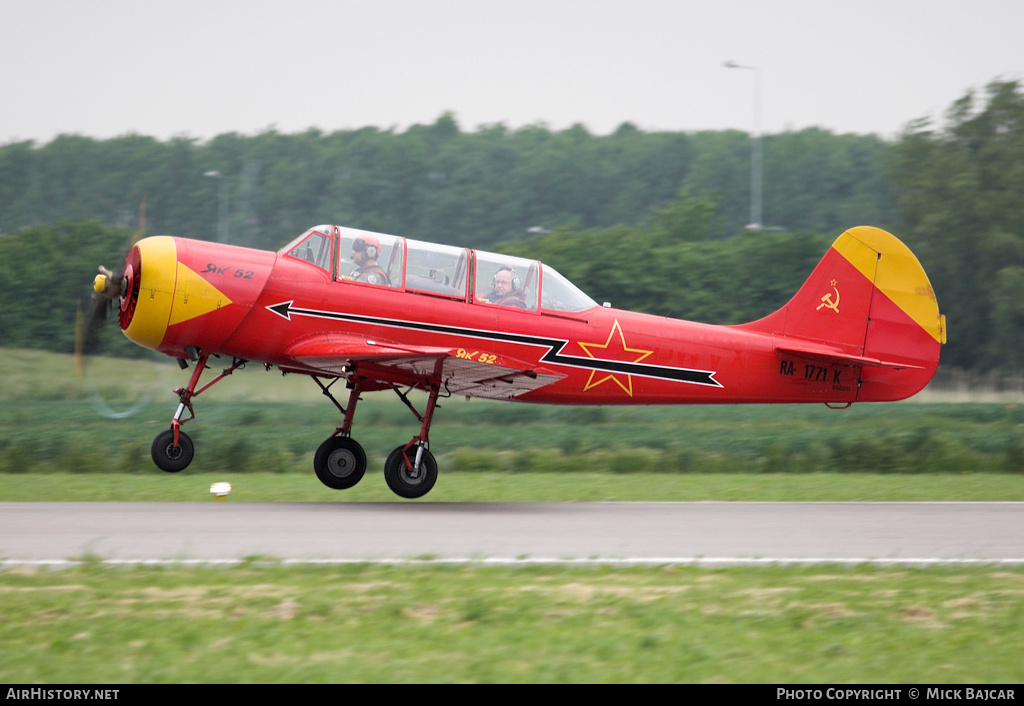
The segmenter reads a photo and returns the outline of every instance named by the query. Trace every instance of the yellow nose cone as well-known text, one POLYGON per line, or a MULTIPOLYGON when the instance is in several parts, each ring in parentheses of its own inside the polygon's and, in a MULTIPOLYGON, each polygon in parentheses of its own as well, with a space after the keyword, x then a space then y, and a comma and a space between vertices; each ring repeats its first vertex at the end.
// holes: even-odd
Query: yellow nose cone
POLYGON ((124 329, 125 336, 139 345, 157 350, 166 332, 174 294, 177 263, 177 252, 174 239, 168 236, 153 236, 142 240, 136 245, 140 254, 138 305, 128 327, 124 329))
POLYGON ((101 294, 105 291, 106 287, 107 279, 105 275, 99 274, 94 279, 93 288, 96 293, 101 294))

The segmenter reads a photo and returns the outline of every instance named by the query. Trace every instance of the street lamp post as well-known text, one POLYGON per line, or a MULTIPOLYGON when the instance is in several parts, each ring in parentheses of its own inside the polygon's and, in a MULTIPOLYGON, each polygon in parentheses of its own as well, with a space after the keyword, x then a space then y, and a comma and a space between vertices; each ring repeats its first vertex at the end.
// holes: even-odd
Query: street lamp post
POLYGON ((728 68, 749 70, 753 72, 754 80, 753 111, 753 132, 751 136, 751 221, 746 229, 759 231, 763 229, 762 212, 763 162, 763 145, 760 126, 761 120, 761 72, 757 67, 742 65, 732 61, 726 61, 723 65, 728 68))

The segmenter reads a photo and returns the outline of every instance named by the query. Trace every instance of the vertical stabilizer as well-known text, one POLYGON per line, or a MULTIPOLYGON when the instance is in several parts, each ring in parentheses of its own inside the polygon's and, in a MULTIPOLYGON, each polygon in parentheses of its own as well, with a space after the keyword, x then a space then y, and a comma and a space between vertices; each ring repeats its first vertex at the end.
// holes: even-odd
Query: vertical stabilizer
POLYGON ((856 227, 840 235, 796 295, 780 310, 758 321, 738 327, 772 335, 779 354, 796 355, 854 368, 859 382, 856 401, 900 400, 921 390, 931 378, 938 363, 941 344, 945 342, 945 321, 927 276, 914 254, 896 237, 876 227, 856 227))

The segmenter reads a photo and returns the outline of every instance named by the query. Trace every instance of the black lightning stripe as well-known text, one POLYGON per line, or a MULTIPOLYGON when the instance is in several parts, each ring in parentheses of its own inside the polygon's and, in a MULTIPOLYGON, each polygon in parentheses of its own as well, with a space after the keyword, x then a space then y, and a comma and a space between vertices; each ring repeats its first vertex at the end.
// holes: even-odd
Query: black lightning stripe
POLYGON ((709 371, 608 360, 561 354, 568 340, 444 325, 294 307, 293 300, 266 307, 270 311, 288 320, 294 315, 336 320, 447 334, 543 347, 549 350, 540 358, 541 362, 591 370, 596 370, 717 387, 723 387, 713 376, 715 371, 709 371))

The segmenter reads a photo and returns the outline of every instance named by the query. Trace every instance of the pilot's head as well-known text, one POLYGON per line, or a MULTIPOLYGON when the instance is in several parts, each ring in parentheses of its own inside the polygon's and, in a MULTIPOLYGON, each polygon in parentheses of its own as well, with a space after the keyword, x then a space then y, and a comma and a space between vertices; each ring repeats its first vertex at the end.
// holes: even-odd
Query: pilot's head
POLYGON ((492 289, 499 295, 504 296, 510 294, 518 288, 518 281, 514 270, 508 266, 502 266, 495 274, 492 281, 492 289))
POLYGON ((380 242, 376 237, 366 235, 358 237, 353 243, 352 248, 352 260, 361 265, 371 261, 376 261, 380 253, 380 242))

